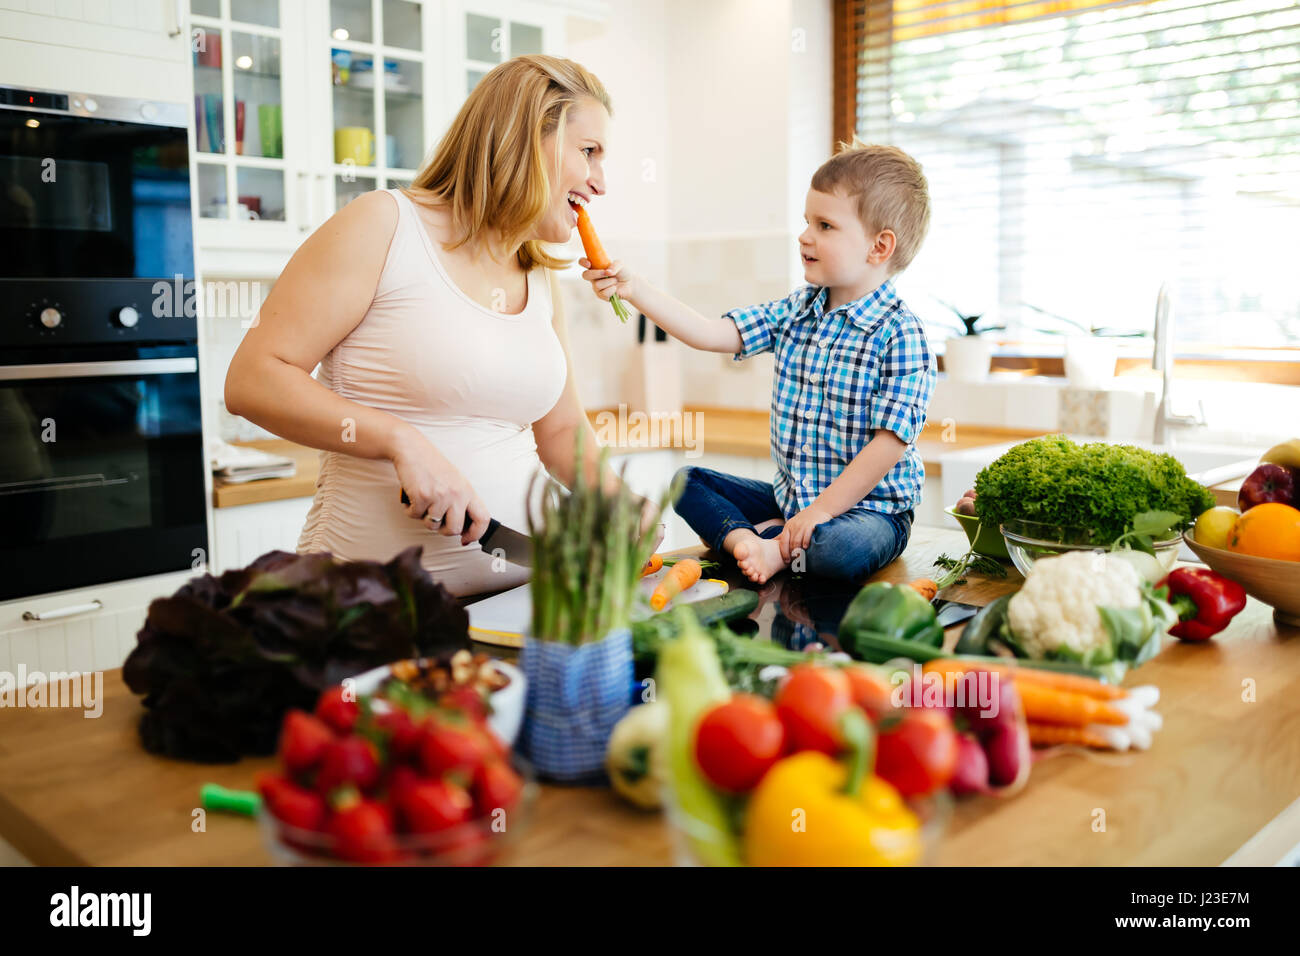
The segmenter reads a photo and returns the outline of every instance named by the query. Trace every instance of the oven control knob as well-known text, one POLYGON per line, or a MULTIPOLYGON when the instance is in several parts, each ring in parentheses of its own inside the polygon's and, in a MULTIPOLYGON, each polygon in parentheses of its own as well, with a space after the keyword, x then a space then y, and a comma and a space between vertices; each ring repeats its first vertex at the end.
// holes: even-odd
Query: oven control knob
POLYGON ((155 119, 157 115, 157 107, 152 103, 146 103, 141 106, 140 111, 142 117, 146 120, 151 121, 155 119))
POLYGON ((63 316, 60 310, 54 307, 45 307, 39 314, 39 321, 45 328, 54 329, 62 324, 63 316))
POLYGON ((134 328, 138 323, 139 319, 139 315, 136 309, 128 306, 118 310, 116 314, 116 321, 118 325, 124 328, 134 328))

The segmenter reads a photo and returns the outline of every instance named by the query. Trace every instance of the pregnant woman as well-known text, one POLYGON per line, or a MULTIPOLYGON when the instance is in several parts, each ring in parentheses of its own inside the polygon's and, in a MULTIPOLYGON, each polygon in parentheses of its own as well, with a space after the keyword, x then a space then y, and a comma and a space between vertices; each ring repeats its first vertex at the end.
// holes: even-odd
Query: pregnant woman
POLYGON ((386 560, 413 543, 424 546, 423 567, 458 596, 509 587, 528 579, 527 569, 497 561, 477 545, 490 517, 526 532, 525 493, 540 464, 567 487, 574 481, 576 429, 586 429, 587 477, 594 480, 598 444, 577 396, 553 269, 564 267, 542 244, 567 242, 576 223, 574 206, 604 192, 602 165, 610 100, 598 78, 570 60, 526 55, 503 63, 480 80, 410 190, 377 190, 353 200, 306 240, 285 268, 231 362, 225 385, 226 408, 285 438, 323 450, 316 492, 297 550, 326 551, 346 560, 386 560))

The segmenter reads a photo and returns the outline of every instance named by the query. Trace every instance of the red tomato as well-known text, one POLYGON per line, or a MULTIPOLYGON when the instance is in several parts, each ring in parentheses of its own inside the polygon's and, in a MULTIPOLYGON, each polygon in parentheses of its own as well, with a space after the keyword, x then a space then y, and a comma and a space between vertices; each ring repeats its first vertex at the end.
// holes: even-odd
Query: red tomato
POLYGON ((844 672, 848 679, 853 702, 867 713, 873 721, 879 721, 880 717, 894 709, 892 697, 895 688, 884 675, 874 668, 859 665, 845 668, 844 672))
POLYGON ((875 774, 893 785, 904 796, 919 796, 929 794, 946 786, 955 773, 959 749, 957 735, 949 718, 943 713, 934 709, 905 707, 896 709, 882 720, 879 726, 875 774))
POLYGON ((755 786, 764 774, 783 754, 785 742, 785 729, 772 704, 763 698, 747 694, 735 694, 727 701, 716 705, 704 714, 697 728, 695 742, 695 756, 702 773, 714 786, 729 792, 744 792, 755 786))
POLYGON ((776 711, 786 731, 788 744, 793 751, 815 750, 834 755, 841 749, 840 723, 844 713, 853 705, 849 680, 842 671, 812 664, 800 664, 792 668, 786 681, 775 696, 776 711))

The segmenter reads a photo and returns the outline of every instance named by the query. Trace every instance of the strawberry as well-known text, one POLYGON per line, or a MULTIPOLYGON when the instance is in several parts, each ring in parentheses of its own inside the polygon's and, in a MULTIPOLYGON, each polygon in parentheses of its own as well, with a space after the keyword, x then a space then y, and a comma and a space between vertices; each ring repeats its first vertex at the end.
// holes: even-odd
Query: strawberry
POLYGON ((435 720, 426 726, 421 744, 420 759, 425 772, 432 777, 440 777, 448 773, 459 772, 471 779, 478 767, 490 754, 492 745, 477 728, 435 720))
POLYGON ((389 759, 394 762, 417 758, 422 738, 422 729, 405 710, 395 709, 375 716, 375 726, 386 736, 389 759))
POLYGON ((357 797, 342 805, 329 820, 328 832, 335 840, 335 853, 344 860, 361 863, 386 863, 395 861, 399 855, 390 815, 383 805, 375 801, 357 797))
POLYGON ((326 820, 328 809, 324 799, 321 795, 298 785, 280 774, 263 773, 258 775, 257 786, 269 812, 283 823, 306 830, 321 830, 326 820))
POLYGON ((475 721, 480 723, 486 720, 488 709, 484 694, 469 685, 460 685, 444 693, 439 700, 440 706, 459 711, 465 714, 475 721))
POLYGON ((316 780, 316 790, 327 794, 338 787, 351 784, 362 790, 370 790, 379 782, 381 770, 373 744, 359 736, 350 736, 330 743, 321 760, 316 780))
POLYGON ((342 685, 326 689, 320 697, 314 715, 340 734, 350 733, 355 725, 360 713, 358 704, 349 692, 342 685))
POLYGON ((400 818, 410 832, 423 834, 439 832, 466 822, 470 818, 473 802, 468 792, 463 788, 447 780, 432 780, 422 779, 403 786, 394 796, 400 818))
POLYGON ((477 816, 488 816, 499 808, 508 812, 517 805, 523 789, 523 780, 504 760, 490 759, 480 765, 474 779, 473 790, 477 816))
POLYGON ((328 725, 304 711, 292 710, 285 715, 279 742, 279 755, 286 769, 292 773, 300 773, 311 769, 317 765, 331 742, 335 739, 334 733, 328 725))

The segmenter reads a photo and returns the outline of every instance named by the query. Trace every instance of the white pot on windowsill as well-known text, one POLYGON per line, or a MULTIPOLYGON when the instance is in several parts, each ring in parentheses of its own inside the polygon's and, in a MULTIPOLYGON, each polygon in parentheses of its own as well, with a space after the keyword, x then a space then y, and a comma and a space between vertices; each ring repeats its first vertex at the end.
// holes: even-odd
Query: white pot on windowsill
POLYGON ((961 382, 982 382, 988 378, 993 348, 993 342, 980 335, 962 335, 948 338, 945 343, 944 364, 945 373, 950 380, 961 382))

